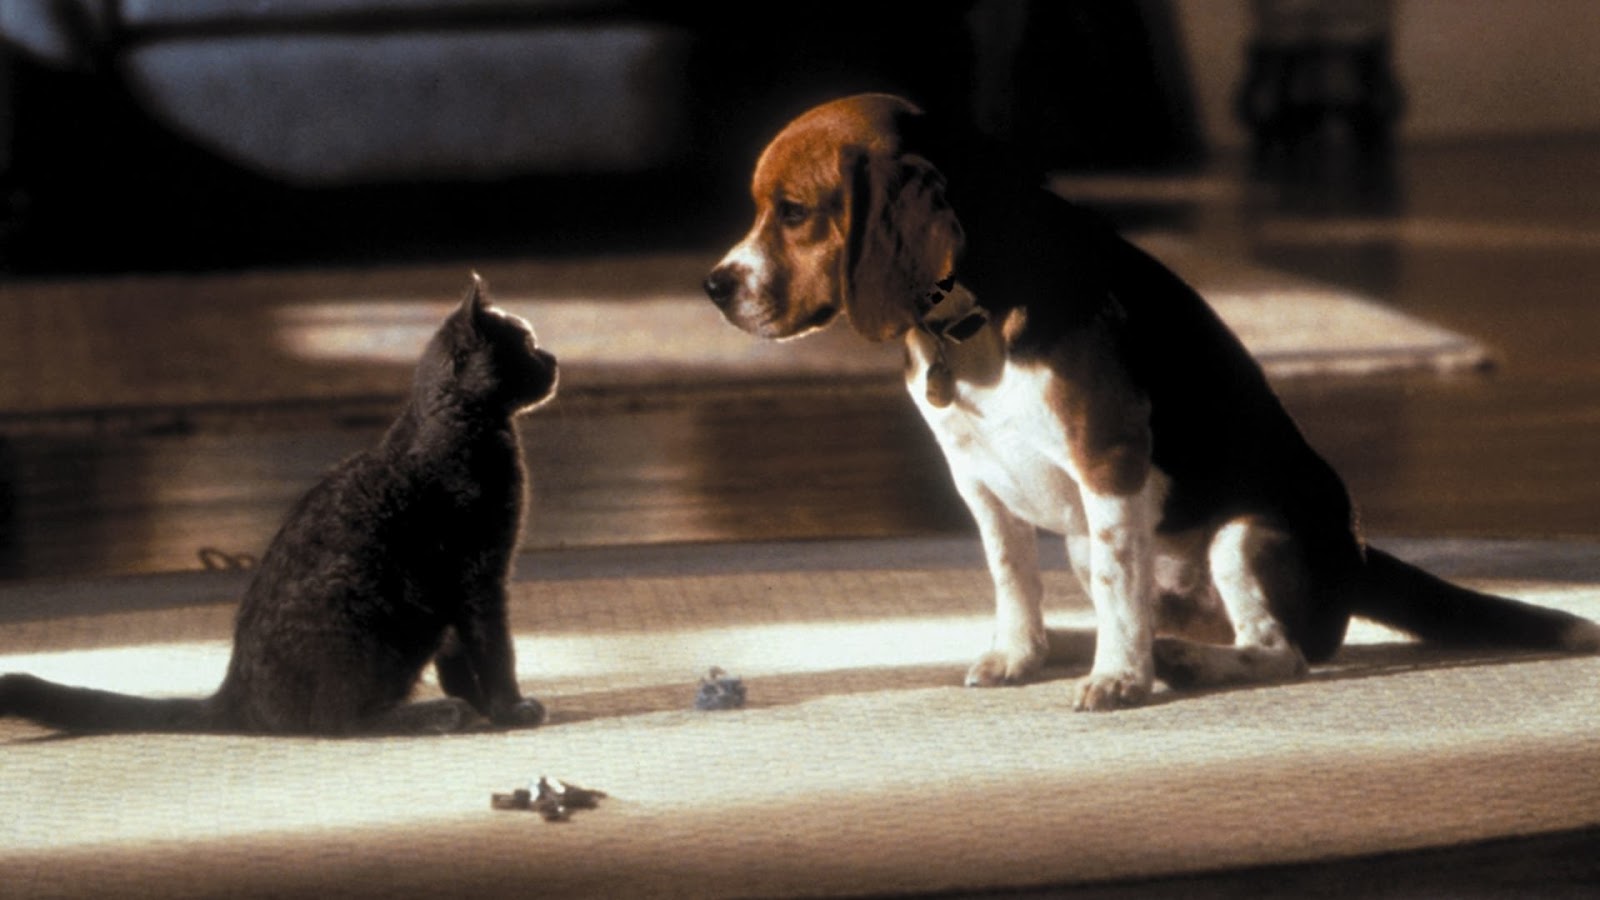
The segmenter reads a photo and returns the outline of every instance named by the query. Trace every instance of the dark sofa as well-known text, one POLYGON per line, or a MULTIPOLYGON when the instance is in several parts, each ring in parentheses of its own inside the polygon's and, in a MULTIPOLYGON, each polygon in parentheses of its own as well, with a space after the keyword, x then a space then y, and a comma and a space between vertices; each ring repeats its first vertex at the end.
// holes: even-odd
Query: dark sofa
POLYGON ((424 178, 489 178, 534 171, 636 171, 680 162, 689 150, 687 69, 694 36, 674 23, 651 20, 612 0, 127 0, 123 3, 26 1, 0 19, 0 26, 44 63, 108 76, 157 123, 242 168, 295 185, 322 185, 424 178))

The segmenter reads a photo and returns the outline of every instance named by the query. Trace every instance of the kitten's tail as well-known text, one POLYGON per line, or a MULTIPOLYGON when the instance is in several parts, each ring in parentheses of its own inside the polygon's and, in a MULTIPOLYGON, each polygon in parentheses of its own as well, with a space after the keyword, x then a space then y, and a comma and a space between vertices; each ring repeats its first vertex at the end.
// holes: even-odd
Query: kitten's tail
POLYGON ((17 716, 57 730, 80 733, 147 732, 196 732, 214 730, 218 724, 211 698, 147 698, 106 691, 58 684, 27 674, 13 673, 0 676, 0 717, 17 716))

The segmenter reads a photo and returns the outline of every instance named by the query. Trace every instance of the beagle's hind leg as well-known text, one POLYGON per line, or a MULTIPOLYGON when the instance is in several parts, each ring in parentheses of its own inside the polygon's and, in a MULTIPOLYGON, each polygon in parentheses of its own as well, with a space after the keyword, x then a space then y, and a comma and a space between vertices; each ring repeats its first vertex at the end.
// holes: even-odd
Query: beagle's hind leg
POLYGON ((1286 645, 1280 650, 1257 646, 1224 646, 1198 643, 1178 638, 1162 637, 1154 642, 1153 651, 1156 677, 1176 689, 1247 683, 1269 683, 1296 680, 1304 676, 1308 670, 1304 657, 1296 648, 1286 645))
POLYGON ((1153 646, 1156 676, 1177 688, 1244 683, 1267 683, 1299 679, 1309 671, 1304 655, 1287 634, 1278 612, 1306 602, 1309 586, 1306 570, 1293 538, 1255 519, 1239 519, 1222 526, 1212 538, 1208 554, 1212 583, 1225 608, 1234 639, 1231 645, 1208 644, 1171 637, 1158 638, 1153 646))

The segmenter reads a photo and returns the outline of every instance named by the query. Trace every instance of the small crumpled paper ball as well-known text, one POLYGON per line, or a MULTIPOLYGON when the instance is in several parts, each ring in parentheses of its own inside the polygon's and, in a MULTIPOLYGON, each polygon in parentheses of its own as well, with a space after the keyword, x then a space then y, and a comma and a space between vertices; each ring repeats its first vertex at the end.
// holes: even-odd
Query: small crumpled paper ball
POLYGON ((739 678, 730 676, 719 667, 712 667, 707 676, 700 681, 694 704, 696 709, 706 711, 737 709, 744 706, 746 698, 746 688, 739 678))

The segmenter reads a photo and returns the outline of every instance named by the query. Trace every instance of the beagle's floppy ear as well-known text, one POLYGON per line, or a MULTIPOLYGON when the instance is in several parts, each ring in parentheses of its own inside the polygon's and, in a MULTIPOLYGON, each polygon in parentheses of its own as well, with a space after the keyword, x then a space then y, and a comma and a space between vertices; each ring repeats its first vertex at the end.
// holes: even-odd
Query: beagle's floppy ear
POLYGON ((944 176, 924 157, 913 155, 890 156, 849 146, 840 153, 841 182, 844 187, 841 218, 844 246, 840 266, 840 301, 854 328, 872 342, 897 338, 916 323, 916 301, 952 272, 964 242, 962 227, 945 198, 944 176))

